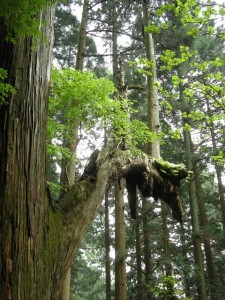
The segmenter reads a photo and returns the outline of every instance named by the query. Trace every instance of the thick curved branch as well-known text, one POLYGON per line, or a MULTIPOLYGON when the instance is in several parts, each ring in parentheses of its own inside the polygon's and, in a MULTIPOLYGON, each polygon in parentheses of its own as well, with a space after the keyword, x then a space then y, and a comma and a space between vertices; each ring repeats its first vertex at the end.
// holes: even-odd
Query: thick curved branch
MULTIPOLYGON (((79 181, 67 192, 59 204, 59 210, 57 213, 61 215, 62 230, 61 235, 61 249, 59 258, 65 262, 62 268, 69 268, 74 256, 79 249, 82 240, 89 226, 92 222, 110 184, 114 181, 120 178, 125 178, 127 182, 128 194, 129 201, 136 201, 136 189, 138 188, 144 197, 152 197, 156 200, 161 199, 167 203, 171 207, 174 217, 180 222, 182 222, 183 214, 181 202, 179 195, 179 188, 180 180, 187 177, 187 172, 183 166, 170 165, 150 159, 147 155, 143 154, 142 157, 134 157, 129 150, 124 151, 119 149, 111 148, 105 148, 102 152, 96 151, 93 153, 85 170, 79 181)), ((131 202, 131 212, 133 219, 137 215, 131 202)), ((57 270, 57 274, 65 274, 64 270, 57 270)))

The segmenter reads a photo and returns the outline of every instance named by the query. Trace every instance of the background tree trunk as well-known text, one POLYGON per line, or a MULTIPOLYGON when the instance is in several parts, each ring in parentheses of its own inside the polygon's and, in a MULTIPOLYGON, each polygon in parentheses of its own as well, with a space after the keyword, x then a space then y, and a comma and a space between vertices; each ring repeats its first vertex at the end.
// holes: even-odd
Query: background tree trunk
MULTIPOLYGON (((221 219, 223 226, 223 235, 225 241, 225 195, 224 191, 225 189, 222 180, 222 167, 216 162, 214 163, 215 167, 218 184, 218 188, 220 201, 221 211, 221 219)), ((211 121, 209 125, 209 128, 211 136, 213 153, 218 153, 218 149, 216 140, 215 127, 214 123, 211 121)), ((209 101, 207 101, 207 112, 211 117, 209 101)))
MULTIPOLYGON (((154 42, 153 37, 151 33, 144 31, 145 43, 145 49, 146 57, 150 63, 150 66, 147 71, 151 74, 147 74, 147 123, 150 131, 155 133, 155 138, 152 142, 147 144, 147 148, 146 153, 155 158, 160 158, 160 145, 159 140, 157 136, 160 132, 159 108, 157 84, 157 80, 156 61, 154 51, 154 42)), ((171 275, 172 271, 171 264, 168 263, 168 259, 170 255, 169 232, 167 226, 167 204, 161 201, 162 228, 163 233, 162 237, 163 241, 164 256, 166 261, 165 265, 166 275, 171 275)), ((150 27, 151 23, 149 10, 148 7, 148 1, 144 0, 142 1, 143 15, 143 20, 144 30, 146 27, 150 27)))
POLYGON ((143 298, 142 294, 144 294, 143 284, 142 279, 142 256, 141 245, 142 245, 140 236, 141 234, 141 229, 140 231, 141 223, 141 219, 139 214, 138 213, 138 200, 137 202, 136 208, 137 214, 137 218, 135 221, 135 239, 136 257, 136 266, 137 270, 136 274, 137 286, 137 299, 142 300, 143 298))
MULTIPOLYGON (((70 138, 65 138, 65 143, 64 147, 69 149, 71 154, 69 161, 65 159, 63 159, 62 169, 61 174, 61 184, 63 190, 67 186, 71 187, 75 182, 76 158, 76 151, 78 142, 78 138, 79 120, 77 120, 74 125, 69 134, 70 138)), ((76 70, 83 71, 84 59, 84 54, 86 42, 86 33, 88 17, 88 6, 89 0, 84 0, 83 7, 82 17, 81 22, 79 33, 78 47, 78 51, 76 59, 76 70)), ((59 300, 70 300, 70 267, 69 269, 65 281, 63 284, 62 293, 59 300)), ((76 99, 74 99, 74 102, 69 105, 76 106, 76 99)), ((65 192, 63 191, 61 195, 65 192)))
POLYGON ((110 300, 111 298, 111 281, 110 262, 110 235, 109 216, 109 205, 108 192, 107 190, 105 197, 105 249, 106 253, 105 258, 105 264, 106 282, 106 300, 110 300))
MULTIPOLYGON (((193 233, 192 236, 194 248, 194 255, 197 272, 197 278, 198 282, 197 286, 198 292, 198 299, 201 300, 206 300, 207 298, 206 294, 206 290, 204 274, 204 269, 202 252, 201 245, 201 237, 199 223, 198 214, 198 210, 195 196, 194 181, 193 176, 189 184, 189 196, 191 216, 192 225, 192 229, 193 233)), ((189 171, 193 170, 192 158, 191 145, 191 141, 190 132, 186 130, 183 131, 185 147, 186 161, 187 167, 189 171)), ((184 126, 186 122, 184 121, 184 126)))
POLYGON ((127 300, 126 273, 126 236, 125 232, 124 213, 124 199, 122 181, 120 185, 118 182, 115 185, 115 300, 127 300))
MULTIPOLYGON (((212 251, 210 239, 211 239, 210 235, 205 232, 207 230, 209 225, 207 215, 205 209, 205 205, 204 203, 202 191, 201 184, 198 172, 194 166, 194 178, 196 195, 199 212, 200 222, 201 226, 203 230, 203 234, 202 238, 203 242, 206 261, 207 270, 208 278, 210 285, 213 286, 213 284, 216 278, 215 268, 213 260, 213 253, 212 251)), ((212 300, 216 300, 215 296, 213 296, 213 291, 210 292, 212 292, 211 296, 212 300)))

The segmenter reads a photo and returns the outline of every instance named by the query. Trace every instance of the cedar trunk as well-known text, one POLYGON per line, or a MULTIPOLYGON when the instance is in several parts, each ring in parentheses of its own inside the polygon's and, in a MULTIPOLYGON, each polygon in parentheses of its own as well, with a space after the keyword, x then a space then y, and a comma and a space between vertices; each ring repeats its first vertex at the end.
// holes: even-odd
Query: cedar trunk
POLYGON ((40 26, 43 36, 36 44, 33 38, 16 37, 15 45, 6 41, 6 28, 2 22, 0 26, 1 37, 0 42, 0 66, 8 71, 8 80, 16 88, 17 93, 9 99, 7 104, 0 106, 0 209, 1 213, 0 220, 0 251, 1 255, 0 264, 1 281, 0 292, 0 299, 51 299, 51 292, 53 285, 54 258, 56 254, 52 245, 52 241, 57 240, 57 236, 50 226, 53 217, 48 209, 45 182, 45 157, 46 137, 47 107, 53 39, 54 8, 47 8, 45 12, 40 14, 40 26), (35 50, 30 50, 33 45, 35 50))

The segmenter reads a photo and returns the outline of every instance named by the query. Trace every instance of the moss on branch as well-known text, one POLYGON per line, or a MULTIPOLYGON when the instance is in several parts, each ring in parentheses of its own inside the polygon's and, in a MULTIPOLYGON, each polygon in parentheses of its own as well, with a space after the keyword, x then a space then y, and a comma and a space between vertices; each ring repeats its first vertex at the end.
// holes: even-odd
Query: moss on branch
POLYGON ((156 200, 162 200, 168 204, 172 210, 174 218, 176 218, 181 224, 183 220, 183 211, 181 201, 179 194, 180 181, 188 176, 188 172, 183 164, 176 165, 162 160, 153 160, 144 154, 140 157, 134 157, 129 150, 123 151, 113 148, 107 148, 100 152, 96 151, 92 154, 83 174, 80 179, 65 195, 59 205, 60 210, 66 214, 79 204, 80 205, 88 201, 99 201, 103 200, 104 194, 103 190, 99 195, 98 191, 104 186, 105 189, 115 180, 122 177, 126 179, 126 184, 131 212, 132 217, 136 218, 136 209, 137 193, 136 189, 138 188, 143 196, 147 198, 152 197, 156 200), (95 200, 92 198, 96 195, 102 199, 95 200))
POLYGON ((69 213, 74 207, 78 205, 82 206, 82 203, 84 203, 90 195, 90 194, 94 187, 94 184, 90 182, 87 180, 83 180, 78 183, 73 185, 70 189, 59 202, 58 205, 58 210, 65 214, 69 213))

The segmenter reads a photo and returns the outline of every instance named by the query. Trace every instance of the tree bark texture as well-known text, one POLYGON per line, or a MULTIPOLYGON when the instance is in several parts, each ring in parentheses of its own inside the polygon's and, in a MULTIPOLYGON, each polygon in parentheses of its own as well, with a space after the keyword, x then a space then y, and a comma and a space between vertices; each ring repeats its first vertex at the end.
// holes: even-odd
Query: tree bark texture
MULTIPOLYGON (((195 196, 195 192, 194 179, 192 178, 189 184, 189 194, 190 208, 192 227, 192 237, 194 249, 194 254, 196 269, 198 274, 197 277, 197 281, 198 299, 201 300, 205 300, 207 299, 204 273, 204 267, 203 256, 201 246, 201 238, 199 222, 197 202, 195 196)), ((189 171, 193 170, 192 158, 191 143, 191 139, 190 132, 184 129, 183 134, 184 136, 185 150, 187 167, 189 171)))
POLYGON ((48 203, 46 195, 45 174, 45 155, 46 139, 47 107, 53 39, 54 8, 48 7, 45 12, 40 12, 40 24, 39 28, 43 35, 40 39, 16 37, 14 45, 5 39, 7 33, 3 21, 0 25, 1 38, 0 43, 0 66, 8 71, 8 80, 16 89, 16 94, 8 99, 8 103, 0 107, 0 239, 0 272, 1 276, 0 285, 0 299, 51 299, 51 292, 54 282, 52 277, 55 267, 54 259, 56 255, 52 243, 57 237, 50 227, 52 220, 51 214, 48 210, 48 203), (52 240, 48 239, 50 235, 52 240))
POLYGON ((124 188, 122 182, 116 182, 115 185, 115 300, 127 300, 126 273, 126 234, 125 230, 124 207, 124 188))
MULTIPOLYGON (((136 299, 142 300, 143 298, 143 296, 142 296, 144 292, 143 292, 142 273, 142 260, 141 241, 141 220, 139 215, 137 213, 137 218, 135 221, 135 240, 136 258, 136 265, 137 269, 136 276, 137 283, 136 294, 136 299)), ((137 210, 138 212, 138 202, 136 205, 137 210)))
POLYGON ((213 253, 211 243, 211 239, 210 235, 205 232, 209 226, 208 219, 206 212, 203 194, 199 174, 195 166, 194 171, 195 169, 194 174, 195 188, 198 207, 199 211, 199 215, 201 227, 203 230, 202 239, 204 247, 205 256, 207 269, 208 280, 210 287, 211 300, 216 300, 217 296, 216 295, 216 291, 213 285, 216 279, 216 272, 213 257, 213 253))
MULTIPOLYGON (((224 189, 225 191, 224 185, 222 179, 222 170, 220 165, 216 162, 215 163, 215 167, 218 184, 218 188, 220 201, 221 211, 221 219, 223 226, 223 235, 225 241, 225 196, 224 189)), ((209 126, 210 133, 211 135, 213 151, 215 153, 217 153, 217 148, 218 150, 217 144, 215 130, 214 124, 212 121, 209 126)), ((207 110, 210 116, 210 114, 209 103, 207 101, 207 110)))
MULTIPOLYGON (((147 93, 148 97, 147 104, 148 102, 147 112, 148 116, 147 120, 149 129, 157 135, 160 131, 159 111, 158 94, 156 83, 157 83, 156 63, 155 59, 154 48, 154 41, 151 33, 144 31, 145 43, 145 47, 146 57, 151 66, 146 70, 150 73, 147 76, 147 93)), ((160 150, 159 139, 155 138, 152 142, 147 144, 147 151, 152 157, 156 158, 160 157, 160 150)), ((148 0, 142 0, 143 16, 143 22, 144 28, 151 26, 150 22, 148 6, 148 0)))
POLYGON ((106 253, 105 258, 105 266, 106 288, 106 300, 110 300, 111 298, 111 277, 110 258, 110 233, 109 214, 109 201, 108 192, 110 191, 107 191, 105 197, 105 249, 106 253))

